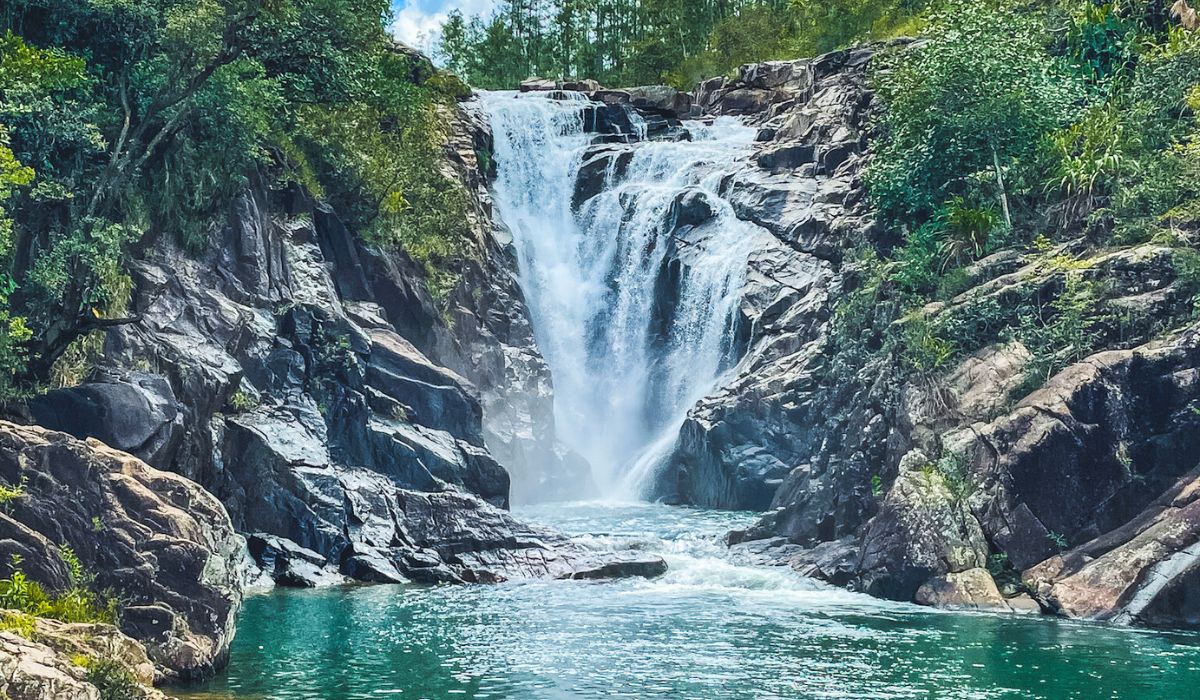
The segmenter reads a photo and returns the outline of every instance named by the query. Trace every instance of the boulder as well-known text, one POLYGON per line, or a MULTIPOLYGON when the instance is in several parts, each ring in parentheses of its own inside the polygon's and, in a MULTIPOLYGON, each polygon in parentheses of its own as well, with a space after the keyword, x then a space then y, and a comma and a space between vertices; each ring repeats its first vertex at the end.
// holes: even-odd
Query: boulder
POLYGON ((572 204, 577 207, 599 194, 608 184, 620 181, 632 160, 633 152, 627 147, 616 145, 591 147, 583 156, 583 161, 578 173, 572 204))
POLYGON ((688 117, 691 111, 692 101, 692 96, 669 86, 658 85, 630 88, 626 90, 634 106, 640 109, 668 114, 681 118, 688 117))
POLYGON ((1043 562, 1024 572, 1023 577, 1038 599, 1056 612, 1072 617, 1159 626, 1200 625, 1200 471, 1193 470, 1130 522, 1102 536, 1043 562))
POLYGON ((856 579, 863 590, 877 596, 906 601, 913 599, 922 583, 935 576, 981 568, 986 565, 989 547, 981 528, 970 512, 967 502, 970 475, 960 473, 949 473, 945 467, 931 463, 924 454, 914 451, 905 456, 901 463, 899 476, 886 495, 877 515, 870 521, 864 534, 856 579))
POLYGON ((581 80, 573 80, 563 81, 560 85, 560 89, 575 92, 579 92, 587 94, 592 94, 602 90, 602 86, 596 81, 592 79, 583 79, 581 80))
MULTIPOLYGON (((0 694, 11 700, 98 700, 114 697, 113 692, 134 691, 142 700, 168 700, 166 696, 152 687, 155 678, 154 669, 143 647, 137 642, 123 635, 112 626, 100 624, 68 624, 51 620, 28 620, 33 629, 33 640, 10 631, 0 632, 0 694), (137 687, 128 689, 100 688, 89 681, 88 664, 110 663, 127 672, 137 687)), ((13 616, 13 611, 0 611, 0 615, 13 616)))
POLYGON ((169 384, 163 377, 139 372, 120 372, 107 375, 73 388, 56 389, 29 400, 29 410, 37 423, 50 429, 65 432, 82 439, 93 437, 118 450, 131 453, 152 465, 163 468, 170 464, 183 437, 183 412, 169 384))
POLYGON ((121 631, 144 644, 150 657, 167 678, 188 679, 207 675, 224 665, 242 595, 242 559, 245 546, 220 503, 199 486, 178 475, 159 471, 139 460, 92 439, 83 442, 63 433, 0 422, 0 480, 12 487, 23 483, 22 492, 0 516, 0 558, 10 573, 13 555, 19 555, 24 573, 51 590, 62 590, 69 583, 61 554, 68 546, 95 578, 98 589, 115 591, 121 600, 121 631))
POLYGON ((535 77, 531 77, 519 83, 519 92, 531 92, 552 91, 560 89, 558 83, 554 80, 535 77))
POLYGON ((915 600, 917 604, 949 609, 1010 611, 1009 607, 988 571, 982 568, 973 568, 960 572, 936 576, 923 584, 916 593, 915 600))
POLYGON ((325 557, 284 538, 262 533, 257 533, 246 536, 249 552, 258 566, 276 585, 284 587, 309 588, 345 583, 348 579, 330 566, 325 557))

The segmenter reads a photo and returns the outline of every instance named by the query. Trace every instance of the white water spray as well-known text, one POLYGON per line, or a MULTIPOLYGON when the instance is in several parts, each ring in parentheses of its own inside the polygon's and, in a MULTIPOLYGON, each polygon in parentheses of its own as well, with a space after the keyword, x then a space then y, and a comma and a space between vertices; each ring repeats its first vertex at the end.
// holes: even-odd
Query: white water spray
MULTIPOLYGON (((493 128, 498 175, 494 193, 499 212, 514 234, 521 276, 539 346, 551 369, 555 384, 557 430, 562 440, 590 461, 596 482, 608 498, 644 497, 661 461, 670 450, 689 408, 712 390, 733 359, 735 314, 742 292, 746 262, 754 236, 717 192, 723 172, 751 151, 754 130, 728 118, 692 129, 693 142, 648 142, 631 145, 626 165, 611 159, 600 193, 575 207, 576 184, 593 138, 583 130, 588 101, 551 98, 546 94, 486 93, 482 98, 493 128), (685 241, 675 238, 675 205, 683 194, 701 198, 713 215, 685 241), (673 245, 685 262, 668 292, 674 303, 664 311, 662 277, 673 245)), ((645 121, 632 119, 639 136, 644 136, 645 121)))

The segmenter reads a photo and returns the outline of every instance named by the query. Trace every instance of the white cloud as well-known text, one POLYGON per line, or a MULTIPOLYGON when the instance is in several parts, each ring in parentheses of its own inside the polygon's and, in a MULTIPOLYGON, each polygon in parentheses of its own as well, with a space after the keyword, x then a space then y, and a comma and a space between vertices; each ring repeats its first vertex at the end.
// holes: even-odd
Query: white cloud
POLYGON ((442 25, 446 20, 450 11, 457 9, 468 17, 475 14, 488 14, 495 6, 495 0, 402 0, 403 4, 396 14, 390 29, 395 36, 403 42, 428 53, 436 42, 442 25))

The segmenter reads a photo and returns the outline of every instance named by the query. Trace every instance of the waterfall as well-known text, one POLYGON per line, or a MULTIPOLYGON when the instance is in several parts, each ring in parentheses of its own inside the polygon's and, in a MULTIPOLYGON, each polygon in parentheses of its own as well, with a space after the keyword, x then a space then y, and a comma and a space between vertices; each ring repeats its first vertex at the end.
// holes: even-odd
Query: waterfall
MULTIPOLYGON (((727 117, 710 126, 695 123, 690 142, 640 142, 627 146, 592 146, 593 135, 585 133, 585 116, 592 103, 560 94, 495 92, 481 96, 494 132, 498 173, 493 192, 499 214, 511 230, 537 342, 550 367, 555 385, 555 416, 560 439, 588 460, 602 494, 580 494, 588 497, 633 498, 645 496, 660 462, 669 453, 689 408, 713 389, 735 360, 735 320, 753 235, 718 193, 721 176, 751 151, 755 130, 727 117), (576 203, 578 185, 586 160, 608 156, 598 195, 576 203), (704 217, 686 231, 677 225, 681 201, 701 202, 704 217)), ((641 137, 646 133, 641 117, 630 120, 641 137)))

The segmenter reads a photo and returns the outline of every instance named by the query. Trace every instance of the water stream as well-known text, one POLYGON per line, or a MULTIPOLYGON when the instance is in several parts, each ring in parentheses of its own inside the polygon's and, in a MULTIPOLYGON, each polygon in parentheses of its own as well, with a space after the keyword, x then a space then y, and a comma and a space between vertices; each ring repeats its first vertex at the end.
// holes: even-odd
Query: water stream
POLYGON ((712 389, 732 361, 734 320, 751 243, 750 225, 739 220, 717 191, 722 176, 750 152, 756 131, 731 118, 691 126, 692 141, 639 143, 609 160, 600 193, 580 203, 575 190, 593 138, 584 129, 590 102, 573 99, 553 99, 542 93, 486 93, 482 98, 493 127, 498 175, 493 191, 499 213, 512 231, 519 259, 520 273, 539 347, 553 372, 559 437, 589 461, 603 496, 628 498, 643 495, 660 457, 669 449, 688 409, 712 389), (714 214, 701 244, 672 240, 678 200, 684 196, 702 200, 714 214), (672 246, 687 246, 687 264, 667 296, 659 284, 672 246), (664 310, 664 296, 673 302, 664 310))
POLYGON ((672 569, 654 581, 508 583, 496 586, 388 586, 337 588, 252 595, 246 602, 227 671, 185 699, 364 700, 373 698, 656 699, 944 698, 1149 699, 1193 697, 1200 670, 1200 637, 1039 618, 950 613, 876 600, 819 585, 783 569, 765 569, 729 562, 718 539, 725 530, 753 521, 752 514, 705 511, 646 504, 574 504, 527 507, 516 514, 573 534, 597 547, 628 546, 663 553, 672 569))

